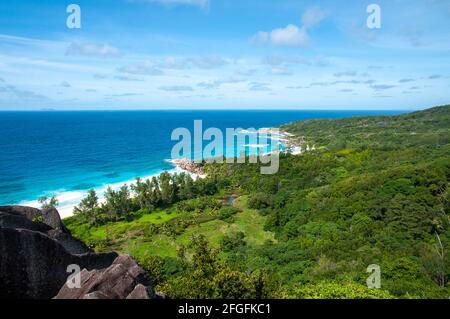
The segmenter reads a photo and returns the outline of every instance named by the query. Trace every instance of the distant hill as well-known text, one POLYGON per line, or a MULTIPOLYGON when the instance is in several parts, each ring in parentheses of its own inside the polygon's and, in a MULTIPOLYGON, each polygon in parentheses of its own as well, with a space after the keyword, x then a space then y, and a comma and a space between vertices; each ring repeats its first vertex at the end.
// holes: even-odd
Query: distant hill
POLYGON ((450 139, 450 105, 446 105, 408 114, 393 116, 382 116, 360 117, 347 118, 334 120, 311 120, 286 124, 282 128, 299 136, 307 136, 310 141, 322 145, 326 145, 332 148, 338 148, 343 146, 362 147, 387 147, 396 148, 406 146, 437 144, 439 145, 448 144, 450 139))

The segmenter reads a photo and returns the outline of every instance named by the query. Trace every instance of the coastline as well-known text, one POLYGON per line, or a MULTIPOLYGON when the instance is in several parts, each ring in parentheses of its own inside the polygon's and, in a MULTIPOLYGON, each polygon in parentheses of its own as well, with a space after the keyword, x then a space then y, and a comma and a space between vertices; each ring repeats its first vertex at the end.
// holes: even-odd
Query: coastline
MULTIPOLYGON (((62 219, 73 216, 73 210, 87 194, 89 190, 80 190, 76 191, 64 191, 56 192, 55 196, 58 200, 59 204, 57 209, 62 219)), ((117 190, 124 185, 130 185, 136 182, 136 178, 110 184, 106 184, 93 188, 96 192, 100 203, 104 202, 104 193, 109 186, 114 190, 117 190)), ((165 172, 172 174, 181 173, 183 172, 189 174, 193 179, 204 178, 204 176, 186 170, 179 167, 174 164, 175 168, 168 170, 161 170, 160 172, 140 177, 142 180, 151 179, 152 177, 156 177, 165 172)), ((39 208, 41 205, 36 198, 36 200, 28 200, 20 201, 17 205, 33 207, 39 208)))
MULTIPOLYGON (((304 143, 298 143, 298 141, 294 140, 295 136, 288 132, 279 130, 275 128, 264 128, 254 132, 244 130, 239 133, 255 134, 262 134, 273 135, 267 137, 273 141, 277 141, 278 144, 287 147, 285 151, 294 155, 301 155, 303 152, 316 149, 314 147, 310 148, 309 145, 305 148, 302 147, 304 143)), ((170 170, 162 170, 149 175, 139 176, 143 181, 158 176, 164 172, 171 174, 181 173, 183 172, 189 174, 193 179, 206 178, 206 175, 202 168, 189 159, 164 160, 170 163, 175 167, 170 170)), ((59 204, 57 208, 62 219, 73 216, 73 210, 87 194, 89 190, 66 191, 63 190, 54 192, 59 204)), ((96 191, 100 203, 104 203, 104 194, 109 186, 114 190, 118 190, 124 185, 130 185, 135 183, 136 178, 126 180, 108 184, 106 183, 92 189, 96 191)), ((33 200, 23 200, 17 204, 23 206, 38 207, 42 206, 37 199, 33 200)), ((245 147, 258 149, 266 147, 269 145, 251 144, 246 144, 245 147)), ((273 153, 273 150, 267 154, 273 153)))
MULTIPOLYGON (((36 198, 45 194, 56 194, 61 204, 59 209, 63 211, 65 216, 70 216, 72 208, 83 198, 88 189, 95 188, 100 194, 108 185, 119 186, 134 181, 135 176, 150 177, 173 169, 169 165, 162 166, 157 162, 169 157, 171 143, 162 143, 164 137, 169 136, 174 127, 168 124, 173 117, 178 117, 174 112, 153 112, 94 112, 88 114, 90 120, 86 121, 87 114, 80 112, 48 112, 37 113, 33 112, 11 113, 0 118, 0 122, 7 132, 13 128, 18 133, 13 135, 2 135, 3 156, 0 156, 0 166, 9 168, 0 174, 0 187, 3 191, 0 195, 0 202, 4 205, 20 204, 41 207, 36 198), (112 166, 106 168, 105 172, 122 173, 123 167, 114 168, 115 163, 122 163, 126 160, 131 160, 138 165, 139 174, 127 174, 117 178, 102 174, 103 155, 111 159, 112 166), (29 143, 25 149, 18 150, 17 145, 23 141, 33 141, 37 133, 46 136, 41 141, 46 143, 29 143), (51 133, 55 126, 44 125, 49 119, 56 125, 60 125, 58 134, 51 133), (128 129, 136 122, 146 124, 139 126, 139 136, 136 131, 128 129), (93 156, 84 159, 80 154, 91 152, 93 156), (156 142, 151 144, 147 138, 136 137, 152 136, 156 142), (77 128, 76 139, 71 135, 75 124, 77 128), (147 161, 152 163, 152 168, 145 170, 147 161), (108 136, 108 140, 96 139, 97 136, 108 136), (33 130, 25 124, 33 120, 33 130), (74 143, 63 144, 60 140, 70 140, 74 143), (100 120, 106 124, 99 127, 96 123, 100 120), (82 177, 87 172, 88 179, 82 177), (88 141, 89 147, 82 141, 88 141)), ((251 128, 262 127, 262 129, 254 129, 242 130, 241 133, 258 134, 271 140, 273 146, 277 143, 286 145, 280 152, 287 151, 297 156, 307 149, 305 141, 295 139, 288 133, 273 136, 283 124, 315 118, 342 118, 354 116, 384 115, 400 113, 392 111, 327 111, 321 112, 303 111, 281 112, 270 111, 259 113, 255 116, 253 112, 230 111, 207 114, 212 126, 222 129, 229 127, 251 128), (277 129, 272 132, 271 127, 277 129)), ((182 122, 187 123, 205 116, 204 111, 195 111, 188 114, 183 113, 182 122)), ((263 150, 259 147, 247 147, 252 153, 263 150)))

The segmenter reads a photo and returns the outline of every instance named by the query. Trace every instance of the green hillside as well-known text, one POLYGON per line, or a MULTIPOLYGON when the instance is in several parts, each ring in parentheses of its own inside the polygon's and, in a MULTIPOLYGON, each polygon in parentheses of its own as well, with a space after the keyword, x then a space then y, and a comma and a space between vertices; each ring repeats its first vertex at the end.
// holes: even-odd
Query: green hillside
POLYGON ((171 178, 165 175, 159 180, 132 188, 137 196, 131 200, 127 190, 110 194, 108 202, 101 206, 92 201, 85 201, 77 215, 64 221, 72 233, 99 251, 115 250, 133 255, 155 280, 159 290, 174 298, 264 298, 448 298, 450 294, 448 283, 450 272, 449 184, 450 168, 450 105, 404 115, 384 117, 362 117, 333 120, 314 120, 288 124, 282 127, 317 150, 299 156, 281 155, 279 174, 261 176, 258 164, 219 164, 205 165, 208 176, 205 180, 193 181, 184 175, 171 178), (367 289, 367 265, 378 264, 381 268, 381 289, 367 289), (235 201, 228 200, 230 195, 237 197, 235 201))

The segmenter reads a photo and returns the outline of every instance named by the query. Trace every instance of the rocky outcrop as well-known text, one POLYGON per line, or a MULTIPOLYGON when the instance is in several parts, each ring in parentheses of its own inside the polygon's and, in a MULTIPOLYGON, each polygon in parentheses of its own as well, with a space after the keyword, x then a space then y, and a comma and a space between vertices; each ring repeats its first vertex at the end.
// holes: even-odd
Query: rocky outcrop
POLYGON ((41 210, 33 208, 21 206, 0 206, 0 228, 8 228, 17 229, 19 228, 37 231, 44 233, 51 238, 57 241, 69 252, 73 254, 81 254, 88 253, 89 249, 84 243, 77 239, 72 237, 70 233, 61 221, 58 211, 54 208, 41 210))
POLYGON ((38 209, 30 207, 14 205, 12 206, 0 206, 0 212, 16 215, 18 215, 28 218, 26 219, 32 220, 40 216, 42 216, 42 211, 38 209))
POLYGON ((87 271, 85 268, 80 274, 80 284, 79 288, 73 288, 67 282, 60 290, 55 299, 150 299, 155 296, 150 279, 145 273, 130 256, 119 256, 107 269, 87 271))
POLYGON ((202 165, 198 164, 195 162, 189 159, 185 158, 181 159, 177 159, 169 160, 168 161, 181 169, 193 174, 195 174, 201 177, 205 176, 205 172, 202 165))
POLYGON ((82 298, 91 299, 114 298, 150 298, 154 296, 150 280, 139 266, 128 256, 122 256, 118 257, 117 253, 111 253, 99 254, 91 252, 85 244, 74 238, 62 223, 58 213, 55 209, 40 210, 21 206, 5 206, 0 208, 0 298, 16 298, 47 299, 58 295, 58 298, 82 298), (82 285, 80 289, 67 290, 67 279, 71 273, 67 271, 69 265, 77 265, 82 271, 82 285))
POLYGON ((0 228, 0 298, 19 298, 44 299, 54 297, 65 282, 70 273, 67 272, 67 266, 74 264, 78 265, 82 268, 91 269, 108 267, 117 256, 115 253, 107 254, 101 254, 89 253, 78 255, 69 253, 60 243, 41 232, 25 229, 0 228))

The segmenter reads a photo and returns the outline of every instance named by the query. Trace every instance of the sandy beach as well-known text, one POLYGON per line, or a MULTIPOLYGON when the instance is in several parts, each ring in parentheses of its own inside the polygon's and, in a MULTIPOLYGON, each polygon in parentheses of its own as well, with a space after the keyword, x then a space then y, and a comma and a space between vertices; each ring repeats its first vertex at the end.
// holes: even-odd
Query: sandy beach
MULTIPOLYGON (((59 204, 57 208, 61 218, 65 218, 73 216, 73 210, 87 194, 88 190, 72 191, 65 191, 63 190, 55 193, 55 195, 58 200, 59 204)), ((98 198, 100 203, 104 203, 104 197, 103 195, 109 186, 114 190, 118 190, 125 184, 129 186, 135 183, 136 179, 110 184, 105 184, 96 188, 94 188, 97 193, 98 198)), ((179 167, 175 167, 174 169, 167 171, 171 174, 182 173, 182 172, 187 173, 194 179, 205 177, 198 174, 192 173, 179 167)), ((36 199, 31 201, 24 201, 19 203, 19 205, 34 207, 38 208, 42 206, 36 199)), ((165 171, 154 174, 140 177, 143 181, 159 175, 165 171)))

